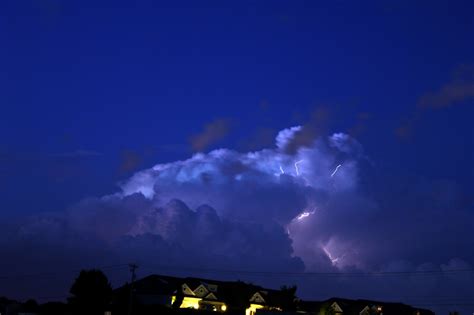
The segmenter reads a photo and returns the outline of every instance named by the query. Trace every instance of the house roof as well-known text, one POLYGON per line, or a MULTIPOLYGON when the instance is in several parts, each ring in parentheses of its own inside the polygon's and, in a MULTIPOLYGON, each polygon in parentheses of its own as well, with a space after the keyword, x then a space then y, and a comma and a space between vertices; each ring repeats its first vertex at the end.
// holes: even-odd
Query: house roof
MULTIPOLYGON (((175 293, 181 283, 181 278, 159 275, 151 275, 144 278, 135 281, 134 286, 136 294, 149 295, 171 295, 175 293)), ((116 292, 123 290, 128 289, 129 284, 127 284, 114 290, 116 292)))
POLYGON ((422 315, 435 315, 431 310, 416 308, 402 303, 386 302, 362 299, 358 299, 354 300, 341 298, 331 298, 324 301, 300 301, 300 307, 302 310, 313 311, 319 311, 323 307, 329 306, 336 302, 343 311, 343 315, 359 315, 362 310, 367 306, 371 307, 374 306, 381 306, 383 310, 383 315, 399 315, 403 314, 416 315, 417 310, 422 315))
MULTIPOLYGON (((185 283, 192 292, 202 285, 214 296, 207 295, 202 298, 205 300, 210 296, 209 300, 214 300, 213 296, 218 300, 227 304, 242 305, 247 305, 254 294, 259 293, 264 300, 263 304, 274 305, 279 299, 279 295, 280 291, 268 289, 255 285, 239 281, 222 281, 200 278, 189 277, 183 278, 159 275, 150 275, 135 282, 134 286, 136 294, 141 295, 172 295, 182 292, 182 287, 185 283)), ((121 290, 125 290, 128 284, 115 290, 117 293, 121 290)), ((189 293, 184 296, 194 296, 189 293)), ((257 301, 252 303, 258 304, 257 301)))
MULTIPOLYGON (((262 297, 264 301, 259 303, 272 306, 277 306, 286 298, 285 293, 280 290, 274 290, 265 288, 252 284, 239 281, 222 281, 200 278, 191 277, 183 278, 161 275, 151 275, 144 278, 137 280, 134 285, 136 294, 141 295, 167 295, 169 296, 182 293, 182 285, 185 284, 193 291, 202 285, 210 292, 202 297, 205 301, 209 295, 209 300, 223 302, 229 305, 240 307, 248 305, 252 297, 257 293, 262 297)), ((412 315, 429 315, 435 315, 432 311, 425 309, 420 309, 401 303, 385 302, 361 299, 353 300, 335 297, 322 301, 300 301, 299 306, 300 310, 313 311, 319 311, 322 307, 331 306, 335 301, 343 311, 343 315, 360 315, 360 312, 367 306, 382 306, 384 315, 399 315, 403 314, 412 315)), ((128 284, 115 290, 116 294, 124 290, 128 290, 128 284)), ((253 302, 258 304, 258 301, 253 302)))
POLYGON ((207 279, 187 277, 181 280, 185 283, 193 290, 197 289, 200 285, 204 285, 207 289, 211 286, 216 288, 214 294, 218 300, 228 303, 248 303, 253 296, 257 293, 259 293, 265 301, 265 303, 269 303, 274 300, 272 295, 279 291, 264 288, 259 286, 239 281, 220 281, 207 279))

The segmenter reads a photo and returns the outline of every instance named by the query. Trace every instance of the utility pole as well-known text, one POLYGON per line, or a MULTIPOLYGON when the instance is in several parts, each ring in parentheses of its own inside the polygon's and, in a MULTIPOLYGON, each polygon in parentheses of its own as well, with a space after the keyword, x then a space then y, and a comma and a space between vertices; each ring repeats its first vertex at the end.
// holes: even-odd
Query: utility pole
POLYGON ((136 279, 136 274, 135 272, 138 267, 139 266, 133 263, 132 263, 130 264, 129 265, 129 269, 131 273, 130 295, 129 300, 129 304, 128 315, 132 315, 133 307, 134 288, 134 283, 136 279))

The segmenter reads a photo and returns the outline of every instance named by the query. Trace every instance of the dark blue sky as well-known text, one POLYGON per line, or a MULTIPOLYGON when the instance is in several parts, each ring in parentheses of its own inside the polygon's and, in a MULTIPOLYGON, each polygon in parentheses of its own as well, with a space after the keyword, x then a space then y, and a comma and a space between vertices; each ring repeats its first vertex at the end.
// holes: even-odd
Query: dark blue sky
MULTIPOLYGON (((382 232, 398 230, 403 225, 406 239, 382 249, 388 261, 377 260, 378 246, 367 250, 368 264, 358 268, 369 270, 390 266, 419 269, 426 261, 439 266, 456 257, 463 260, 452 265, 474 264, 474 257, 465 249, 472 248, 472 233, 474 169, 474 136, 472 122, 474 115, 474 5, 471 1, 118 1, 5 0, 0 3, 0 107, 0 217, 21 217, 49 212, 62 213, 74 204, 74 213, 94 214, 106 209, 136 208, 135 203, 148 207, 149 200, 134 199, 127 195, 110 206, 106 200, 80 203, 85 197, 108 195, 119 190, 117 183, 125 181, 135 172, 155 165, 189 158, 197 150, 206 152, 221 147, 244 152, 274 147, 274 138, 280 129, 303 124, 313 137, 322 139, 335 132, 345 132, 355 137, 364 149, 364 160, 354 174, 341 168, 341 178, 362 182, 348 199, 355 204, 340 205, 337 192, 327 207, 336 209, 327 222, 337 222, 353 213, 337 212, 340 208, 358 211, 376 203, 378 212, 360 215, 364 224, 377 224, 382 232), (420 246, 403 251, 404 245, 420 235, 420 246), (449 239, 437 238, 440 229, 450 235, 449 239), (351 199, 363 190, 364 198, 351 199)), ((372 238, 351 233, 351 226, 340 229, 345 233, 311 236, 336 252, 348 244, 345 236, 369 242, 372 238)), ((186 200, 188 192, 172 180, 160 178, 156 183, 177 191, 169 197, 186 200)), ((257 201, 274 196, 274 186, 260 191, 260 181, 255 179, 255 191, 243 193, 257 201)), ((232 202, 218 195, 214 206, 221 217, 233 212, 225 207, 232 202)), ((315 165, 332 160, 332 155, 316 146, 315 165)), ((303 248, 299 249, 306 267, 317 271, 317 264, 303 248)), ((219 170, 225 169, 217 157, 205 157, 219 170)), ((290 184, 288 197, 301 201, 290 184)), ((166 212, 178 208, 187 213, 186 206, 172 204, 166 212)), ((221 196, 235 197, 225 184, 221 196)), ((244 203, 243 215, 256 209, 244 203)), ((285 248, 287 236, 276 233, 285 248)), ((21 231, 42 230, 35 224, 21 231)), ((334 194, 332 183, 325 188, 328 195, 334 194)), ((232 157, 237 164, 246 158, 242 156, 232 157)), ((252 165, 249 170, 261 172, 263 168, 252 165)), ((270 154, 281 159, 278 149, 270 154)), ((382 241, 391 242, 393 234, 382 241)), ((134 179, 129 181, 134 192, 134 179)), ((72 222, 82 221, 73 216, 72 222)))
POLYGON ((235 2, 209 1, 200 2, 112 1, 84 1, 73 3, 57 0, 5 1, 1 4, 2 65, 0 102, 2 106, 0 129, 2 208, 7 212, 34 212, 40 210, 58 210, 77 198, 113 191, 115 182, 127 175, 118 171, 124 151, 133 151, 142 166, 187 157, 190 153, 188 138, 201 130, 204 124, 221 117, 231 119, 231 129, 227 137, 215 145, 245 150, 245 143, 255 143, 255 134, 274 131, 305 121, 315 107, 322 105, 331 110, 329 127, 330 131, 346 131, 356 126, 358 114, 368 113, 363 132, 358 136, 371 157, 386 171, 416 173, 422 175, 472 180, 472 127, 473 107, 469 104, 423 114, 408 141, 399 141, 393 131, 413 116, 418 99, 427 92, 439 89, 451 80, 453 72, 462 65, 473 62, 473 7, 471 1, 420 1, 414 2, 380 1, 318 3, 310 1, 235 2), (92 151, 99 154, 71 156, 79 150, 92 151))

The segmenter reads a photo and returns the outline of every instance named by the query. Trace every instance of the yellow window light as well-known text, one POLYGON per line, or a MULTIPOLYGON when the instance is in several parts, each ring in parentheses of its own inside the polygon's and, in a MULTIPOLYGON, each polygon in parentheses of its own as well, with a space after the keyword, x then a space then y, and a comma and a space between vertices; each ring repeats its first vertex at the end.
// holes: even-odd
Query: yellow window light
POLYGON ((190 308, 199 309, 199 303, 202 299, 201 298, 189 297, 184 297, 184 298, 180 307, 181 308, 190 308))

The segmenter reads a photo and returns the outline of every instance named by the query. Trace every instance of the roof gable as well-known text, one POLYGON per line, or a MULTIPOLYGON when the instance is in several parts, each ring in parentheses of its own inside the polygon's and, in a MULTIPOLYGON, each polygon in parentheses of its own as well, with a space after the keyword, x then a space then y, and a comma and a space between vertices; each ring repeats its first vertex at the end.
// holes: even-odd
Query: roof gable
POLYGON ((205 298, 205 299, 210 300, 217 300, 217 298, 212 292, 208 294, 205 298))
POLYGON ((261 304, 265 303, 265 300, 259 292, 256 292, 250 299, 250 300, 248 301, 253 302, 257 304, 261 304))
POLYGON ((334 311, 338 313, 342 313, 343 311, 342 309, 337 302, 335 302, 331 304, 331 307, 334 311))
POLYGON ((370 313, 370 309, 368 305, 366 306, 361 310, 359 314, 362 315, 368 314, 370 313))
POLYGON ((182 283, 182 290, 183 294, 188 295, 194 296, 195 294, 189 287, 185 282, 183 285, 182 283))
POLYGON ((202 284, 201 284, 192 292, 198 297, 202 297, 206 296, 209 292, 209 290, 202 284))

